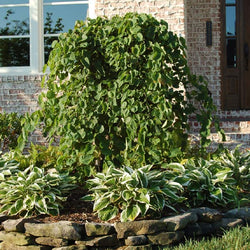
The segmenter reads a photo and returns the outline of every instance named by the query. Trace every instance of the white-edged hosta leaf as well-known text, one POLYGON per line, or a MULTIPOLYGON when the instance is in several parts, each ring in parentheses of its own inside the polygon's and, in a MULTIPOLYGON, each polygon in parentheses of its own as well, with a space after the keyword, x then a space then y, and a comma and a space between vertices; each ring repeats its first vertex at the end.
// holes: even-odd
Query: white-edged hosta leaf
POLYGON ((150 205, 149 204, 141 203, 138 202, 137 204, 140 209, 142 217, 143 216, 145 216, 147 212, 150 207, 150 205))
POLYGON ((150 195, 148 193, 144 194, 145 193, 140 193, 138 198, 137 199, 138 202, 143 203, 150 204, 150 195))
POLYGON ((137 218, 141 211, 138 205, 132 204, 131 204, 122 211, 120 219, 121 219, 121 222, 132 221, 133 221, 137 218))
POLYGON ((101 220, 106 221, 110 220, 114 218, 118 215, 119 211, 119 209, 117 207, 109 205, 110 206, 108 206, 103 209, 98 211, 98 216, 101 220))
POLYGON ((108 198, 101 197, 94 202, 93 211, 98 211, 103 209, 109 205, 110 203, 110 199, 108 198))
POLYGON ((135 195, 134 191, 124 190, 122 193, 122 198, 126 201, 128 201, 135 197, 135 195))
POLYGON ((23 201, 23 199, 18 199, 15 203, 16 213, 18 213, 23 210, 24 210, 26 206, 25 205, 23 201))
POLYGON ((174 172, 178 172, 183 173, 185 172, 185 168, 182 164, 178 163, 172 163, 168 164, 165 164, 161 167, 173 170, 174 172))
POLYGON ((223 192, 221 188, 217 188, 215 189, 210 192, 210 196, 213 197, 218 200, 222 200, 223 198, 223 192))
POLYGON ((5 175, 2 173, 0 173, 0 181, 4 181, 5 179, 5 175))
POLYGON ((93 195, 86 195, 82 197, 81 196, 80 200, 87 201, 94 201, 94 199, 95 199, 93 195))

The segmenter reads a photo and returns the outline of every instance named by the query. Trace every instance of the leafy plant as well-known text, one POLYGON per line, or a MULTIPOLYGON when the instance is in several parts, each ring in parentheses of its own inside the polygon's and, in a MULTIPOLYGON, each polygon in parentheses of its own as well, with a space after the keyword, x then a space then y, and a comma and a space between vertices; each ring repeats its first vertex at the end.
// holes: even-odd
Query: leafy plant
POLYGON ((223 207, 231 205, 239 205, 238 192, 236 183, 237 183, 234 177, 234 172, 228 167, 224 167, 219 161, 199 159, 197 160, 189 159, 183 166, 184 171, 178 173, 180 174, 173 179, 184 187, 185 191, 183 196, 187 198, 187 202, 191 207, 204 205, 221 206, 223 207))
POLYGON ((4 113, 0 113, 0 151, 5 151, 10 148, 15 148, 17 145, 17 139, 21 133, 21 120, 23 116, 16 113, 8 113, 10 114, 4 113))
POLYGON ((99 218, 104 221, 109 220, 115 217, 121 212, 120 217, 120 221, 134 221, 139 215, 143 217, 151 210, 161 212, 165 206, 169 207, 173 209, 173 205, 184 200, 178 193, 182 191, 182 187, 180 184, 167 179, 165 172, 160 172, 162 171, 152 169, 152 166, 147 165, 134 170, 127 166, 120 169, 113 167, 109 167, 106 173, 97 173, 94 178, 87 181, 91 191, 93 193, 82 198, 84 200, 89 200, 94 201, 93 211, 98 213, 99 218))
POLYGON ((5 179, 6 176, 12 176, 10 175, 14 174, 19 171, 19 163, 17 161, 13 160, 7 160, 1 157, 0 160, 0 181, 6 180, 5 179))
POLYGON ((245 152, 240 151, 239 147, 236 147, 235 149, 231 151, 227 149, 224 150, 216 159, 216 160, 220 161, 223 166, 225 167, 229 167, 233 172, 233 177, 236 181, 237 186, 240 188, 249 192, 250 174, 250 151, 248 150, 245 152))
POLYGON ((26 169, 28 166, 32 165, 37 166, 37 167, 46 169, 55 168, 59 170, 59 168, 57 165, 57 160, 62 154, 58 148, 57 146, 51 146, 34 145, 32 142, 29 149, 28 148, 28 153, 24 154, 14 150, 4 155, 6 158, 11 159, 15 159, 18 163, 19 161, 19 168, 22 170, 26 169))
MULTIPOLYGON (((168 30, 168 25, 164 20, 159 21, 147 14, 129 13, 122 17, 116 16, 109 20, 105 18, 98 17, 87 22, 79 21, 74 29, 60 35, 58 42, 54 42, 48 63, 50 73, 44 85, 47 91, 43 92, 39 98, 41 109, 26 118, 22 135, 19 140, 19 148, 22 149, 29 134, 41 121, 44 125, 44 133, 52 140, 55 135, 59 135, 61 139, 59 147, 63 154, 57 161, 83 177, 91 175, 94 168, 101 172, 104 161, 112 161, 116 166, 127 165, 140 166, 162 162, 170 162, 180 157, 188 144, 188 119, 190 115, 195 116, 202 125, 200 133, 201 137, 201 145, 204 150, 209 143, 210 128, 214 118, 212 114, 215 109, 206 83, 202 78, 191 74, 187 64, 185 53, 185 40, 168 30)), ((219 130, 217 120, 214 126, 219 130)))
POLYGON ((23 171, 17 170, 17 164, 13 166, 16 167, 14 171, 7 173, 1 170, 0 195, 0 212, 10 215, 20 215, 25 217, 28 216, 43 214, 50 214, 55 215, 59 214, 59 209, 62 205, 62 202, 66 200, 65 194, 76 186, 71 185, 72 179, 65 175, 60 174, 56 172, 45 172, 45 170, 34 166, 30 166, 23 171))

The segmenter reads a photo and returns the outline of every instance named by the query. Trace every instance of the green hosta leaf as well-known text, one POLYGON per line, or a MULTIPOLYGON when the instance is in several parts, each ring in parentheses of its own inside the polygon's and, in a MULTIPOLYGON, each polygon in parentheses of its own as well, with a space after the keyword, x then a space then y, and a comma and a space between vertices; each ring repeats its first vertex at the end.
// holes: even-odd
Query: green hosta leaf
POLYGON ((133 191, 124 190, 122 193, 122 198, 126 201, 128 201, 134 198, 135 198, 135 192, 133 191))
POLYGON ((22 199, 20 199, 16 201, 15 204, 16 213, 18 213, 25 209, 25 205, 22 199))
POLYGON ((147 212, 150 207, 150 205, 148 204, 146 204, 138 202, 137 204, 140 209, 142 217, 143 216, 145 216, 147 212))
POLYGON ((145 173, 139 169, 137 173, 138 174, 138 178, 142 188, 147 188, 148 186, 148 179, 146 173, 145 173))
POLYGON ((180 198, 178 197, 180 196, 176 195, 176 193, 171 190, 167 188, 163 188, 165 189, 161 189, 161 193, 163 193, 166 197, 176 201, 180 198))
POLYGON ((98 216, 101 220, 106 221, 110 220, 114 218, 118 215, 119 209, 116 207, 110 205, 108 206, 107 207, 103 209, 98 212, 98 216))
POLYGON ((80 199, 80 200, 87 201, 94 201, 94 196, 92 195, 86 195, 81 198, 80 199))
POLYGON ((168 164, 162 165, 163 168, 169 169, 175 171, 173 172, 183 173, 185 172, 185 168, 182 164, 178 163, 172 163, 168 164))
POLYGON ((217 188, 213 190, 213 192, 212 190, 210 194, 211 196, 212 197, 218 200, 222 200, 223 198, 223 192, 221 188, 217 188))
POLYGON ((4 181, 5 179, 5 177, 3 173, 0 173, 0 181, 4 181))
POLYGON ((136 200, 141 203, 151 204, 150 203, 150 195, 148 193, 144 194, 145 193, 140 193, 138 198, 136 200))
POLYGON ((224 182, 225 180, 228 176, 231 171, 231 170, 230 168, 226 168, 226 169, 219 171, 214 175, 218 178, 212 181, 215 183, 220 182, 224 182))
POLYGON ((138 205, 133 205, 135 204, 131 205, 130 205, 127 207, 122 211, 120 219, 121 219, 121 222, 132 221, 133 221, 137 218, 141 211, 138 205))
POLYGON ((110 199, 109 198, 101 197, 97 199, 97 201, 96 199, 93 207, 93 211, 98 211, 103 209, 109 205, 110 201, 110 199))

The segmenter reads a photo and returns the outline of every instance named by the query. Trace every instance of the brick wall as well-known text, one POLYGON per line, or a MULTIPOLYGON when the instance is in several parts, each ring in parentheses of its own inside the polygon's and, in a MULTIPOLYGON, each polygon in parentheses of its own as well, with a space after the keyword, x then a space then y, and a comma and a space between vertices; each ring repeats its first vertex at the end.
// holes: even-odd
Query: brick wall
POLYGON ((35 76, 29 75, 31 76, 0 76, 0 112, 6 112, 8 113, 13 112, 24 113, 28 112, 32 112, 38 109, 37 99, 40 92, 41 91, 40 84, 42 77, 40 76, 35 76))
POLYGON ((184 0, 96 0, 96 16, 106 16, 109 18, 115 15, 123 15, 128 12, 134 12, 151 14, 159 19, 163 19, 168 22, 170 30, 171 30, 180 35, 184 35, 184 0))

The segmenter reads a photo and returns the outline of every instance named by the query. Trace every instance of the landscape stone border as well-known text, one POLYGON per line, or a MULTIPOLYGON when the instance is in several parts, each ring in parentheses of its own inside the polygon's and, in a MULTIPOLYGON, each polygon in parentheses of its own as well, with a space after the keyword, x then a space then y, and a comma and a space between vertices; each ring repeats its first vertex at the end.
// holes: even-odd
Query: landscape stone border
POLYGON ((175 243, 181 242, 185 238, 201 236, 216 235, 220 234, 225 230, 239 226, 248 226, 250 222, 250 207, 245 207, 237 209, 233 209, 223 213, 217 210, 206 207, 200 207, 188 211, 179 215, 163 218, 159 220, 142 220, 130 222, 102 223, 86 222, 82 224, 68 221, 63 221, 52 223, 42 223, 33 219, 29 219, 21 218, 16 220, 4 215, 0 215, 0 250, 74 250, 97 249, 149 250, 156 246, 166 246, 175 243))

